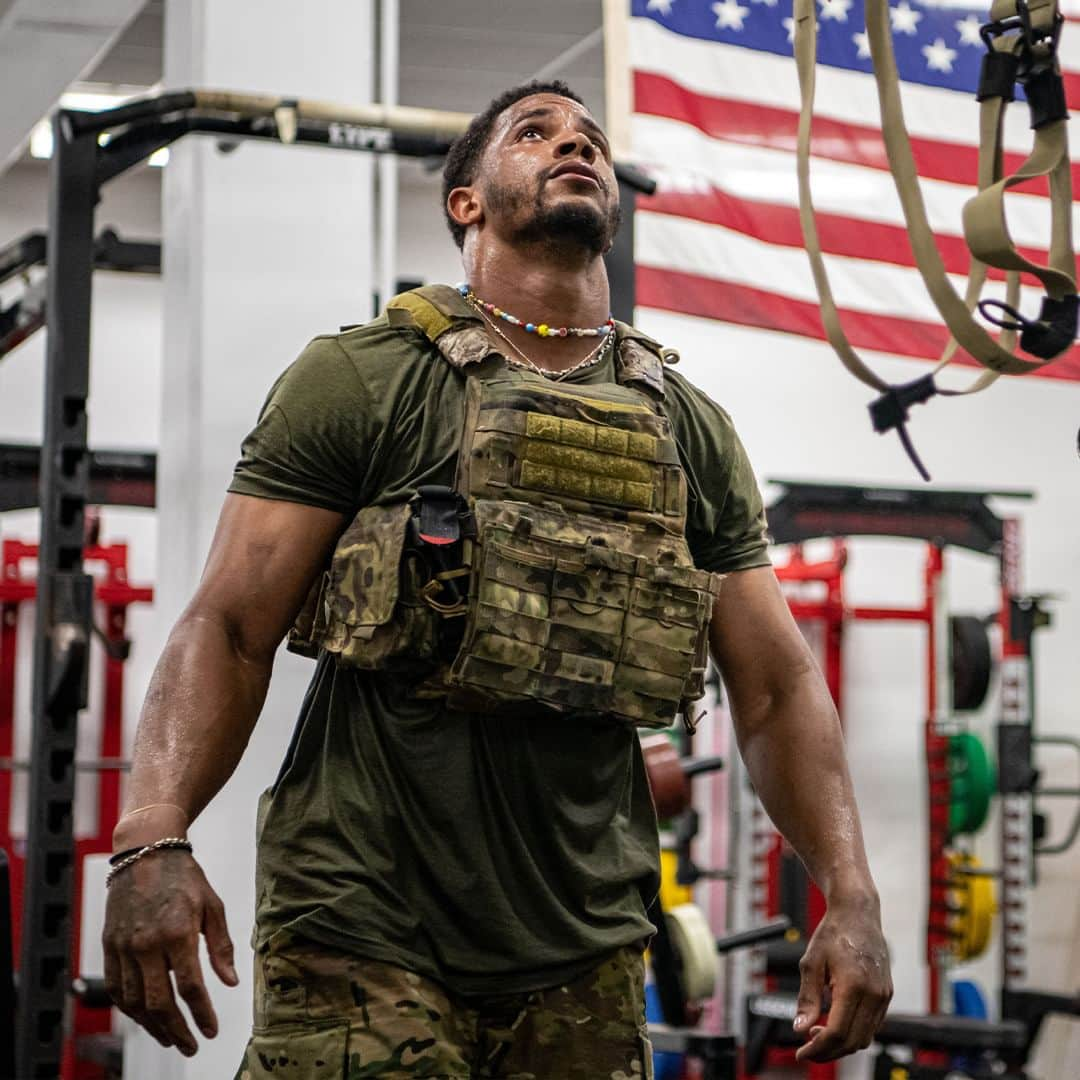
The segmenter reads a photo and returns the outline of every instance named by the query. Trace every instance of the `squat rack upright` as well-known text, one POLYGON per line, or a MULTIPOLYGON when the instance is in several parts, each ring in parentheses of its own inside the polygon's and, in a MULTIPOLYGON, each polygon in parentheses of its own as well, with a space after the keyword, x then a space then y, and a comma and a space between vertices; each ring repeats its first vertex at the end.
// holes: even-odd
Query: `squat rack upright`
MULTIPOLYGON (((471 119, 469 115, 403 107, 352 106, 272 96, 203 90, 180 90, 142 99, 99 113, 59 110, 52 119, 54 149, 51 163, 47 249, 47 329, 44 430, 41 452, 41 521, 31 709, 32 723, 26 879, 15 1048, 17 1076, 26 1080, 59 1076, 69 969, 74 847, 72 811, 78 714, 87 704, 93 580, 84 571, 84 517, 89 498, 87 411, 95 211, 101 186, 188 133, 426 158, 441 158, 471 119)), ((623 226, 607 259, 615 315, 629 322, 633 309, 633 205, 636 192, 652 193, 654 183, 631 167, 615 164, 624 209, 623 226)))

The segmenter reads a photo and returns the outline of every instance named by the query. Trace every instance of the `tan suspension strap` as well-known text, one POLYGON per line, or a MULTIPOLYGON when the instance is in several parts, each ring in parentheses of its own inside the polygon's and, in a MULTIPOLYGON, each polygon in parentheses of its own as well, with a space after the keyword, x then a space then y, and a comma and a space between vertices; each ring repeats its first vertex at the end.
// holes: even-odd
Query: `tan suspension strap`
POLYGON ((809 166, 815 85, 817 21, 814 0, 795 0, 794 45, 802 102, 799 122, 797 164, 803 237, 820 300, 826 337, 850 372, 882 394, 869 408, 876 431, 896 429, 907 453, 925 480, 930 478, 914 450, 905 427, 909 407, 938 394, 949 396, 982 390, 1002 374, 1023 374, 1040 368, 1069 345, 1075 337, 1077 311, 1074 258, 1071 235, 1071 176, 1065 132, 1066 114, 1056 49, 1061 20, 1054 0, 996 0, 983 35, 988 47, 978 94, 981 103, 978 193, 964 208, 964 227, 973 258, 965 297, 959 297, 948 277, 927 218, 902 110, 887 0, 865 0, 866 24, 882 116, 882 133, 917 267, 952 336, 934 371, 909 383, 892 386, 872 371, 853 349, 842 328, 823 259, 810 188, 809 166), (1009 235, 1004 212, 1004 193, 1021 182, 1043 175, 1050 177, 1053 237, 1046 267, 1021 257, 1009 235), (1034 150, 1017 172, 1004 178, 1002 137, 1004 108, 1017 80, 1025 83, 1035 132, 1034 150), (952 359, 959 346, 988 370, 963 391, 938 388, 933 377, 952 359), (1007 270, 1006 302, 983 301, 979 310, 1004 330, 997 341, 972 317, 990 264, 1007 270), (1039 320, 1026 320, 1017 310, 1020 270, 1037 275, 1046 292, 1039 320), (1043 359, 1034 362, 1014 355, 1017 332, 1023 349, 1043 359), (1004 311, 1006 320, 989 314, 994 308, 1004 311))

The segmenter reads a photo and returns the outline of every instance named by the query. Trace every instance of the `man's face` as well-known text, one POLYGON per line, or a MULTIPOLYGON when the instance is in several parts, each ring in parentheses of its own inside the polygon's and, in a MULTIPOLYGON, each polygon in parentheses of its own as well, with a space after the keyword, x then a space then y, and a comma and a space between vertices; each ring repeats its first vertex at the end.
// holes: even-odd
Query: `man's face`
POLYGON ((601 254, 611 246, 619 223, 618 186, 614 176, 609 145, 601 129, 582 105, 558 95, 545 93, 523 98, 506 109, 495 123, 474 186, 484 200, 487 221, 519 242, 550 242, 578 247, 592 254, 601 254))

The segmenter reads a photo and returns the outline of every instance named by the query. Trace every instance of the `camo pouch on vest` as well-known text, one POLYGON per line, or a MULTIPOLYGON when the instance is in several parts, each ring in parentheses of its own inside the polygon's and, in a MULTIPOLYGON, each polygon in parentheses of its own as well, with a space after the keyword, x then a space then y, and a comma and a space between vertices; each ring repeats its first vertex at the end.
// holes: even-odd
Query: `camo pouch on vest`
POLYGON ((360 511, 342 535, 336 547, 325 582, 320 614, 322 647, 336 655, 341 663, 364 669, 411 669, 435 663, 437 648, 437 615, 424 598, 423 589, 427 582, 423 566, 405 550, 414 509, 407 502, 393 505, 369 507, 360 511))
POLYGON ((675 545, 666 546, 653 557, 635 553, 650 547, 643 529, 561 512, 557 508, 478 502, 479 540, 472 581, 473 592, 462 645, 451 671, 451 683, 495 702, 517 699, 538 701, 562 711, 612 714, 640 726, 669 727, 684 702, 700 697, 705 667, 704 638, 719 582, 718 576, 681 564, 675 545))

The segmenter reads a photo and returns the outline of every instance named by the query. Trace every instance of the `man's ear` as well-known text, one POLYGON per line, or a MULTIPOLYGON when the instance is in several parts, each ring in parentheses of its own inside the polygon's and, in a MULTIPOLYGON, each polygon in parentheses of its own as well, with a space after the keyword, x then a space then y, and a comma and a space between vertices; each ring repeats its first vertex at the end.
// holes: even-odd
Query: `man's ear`
POLYGON ((464 227, 480 224, 483 220, 484 214, 474 187, 459 187, 452 189, 447 198, 447 209, 452 220, 464 227))

